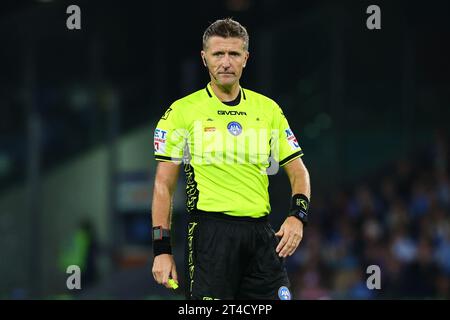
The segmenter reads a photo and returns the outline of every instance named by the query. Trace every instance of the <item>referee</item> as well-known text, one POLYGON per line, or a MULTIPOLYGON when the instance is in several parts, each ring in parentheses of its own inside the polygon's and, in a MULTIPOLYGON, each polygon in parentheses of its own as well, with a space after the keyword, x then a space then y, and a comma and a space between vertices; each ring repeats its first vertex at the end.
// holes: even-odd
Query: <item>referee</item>
POLYGON ((292 255, 302 239, 303 229, 307 222, 310 193, 309 174, 301 159, 303 153, 280 107, 273 100, 240 86, 239 81, 249 57, 249 37, 247 31, 240 23, 228 18, 215 21, 204 31, 201 57, 211 79, 206 87, 174 102, 167 110, 158 123, 154 135, 154 145, 155 157, 158 162, 152 204, 152 229, 154 256, 152 272, 156 282, 170 288, 169 279, 178 282, 177 270, 172 253, 170 237, 171 217, 171 206, 180 166, 184 167, 186 176, 187 210, 189 214, 187 230, 185 266, 187 299, 291 299, 290 285, 283 259, 292 255), (276 234, 269 224, 267 217, 271 211, 268 190, 268 174, 274 174, 274 162, 284 168, 289 178, 292 191, 292 201, 284 222, 276 234))

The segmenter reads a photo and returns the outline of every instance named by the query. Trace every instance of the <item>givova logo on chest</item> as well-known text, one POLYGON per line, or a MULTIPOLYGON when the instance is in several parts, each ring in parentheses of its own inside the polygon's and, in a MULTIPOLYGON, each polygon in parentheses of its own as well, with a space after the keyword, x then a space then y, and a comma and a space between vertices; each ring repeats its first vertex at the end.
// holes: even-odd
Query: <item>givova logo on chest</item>
POLYGON ((220 115, 242 115, 246 116, 247 115, 246 112, 242 111, 238 111, 232 110, 228 111, 224 110, 219 110, 216 112, 220 115))

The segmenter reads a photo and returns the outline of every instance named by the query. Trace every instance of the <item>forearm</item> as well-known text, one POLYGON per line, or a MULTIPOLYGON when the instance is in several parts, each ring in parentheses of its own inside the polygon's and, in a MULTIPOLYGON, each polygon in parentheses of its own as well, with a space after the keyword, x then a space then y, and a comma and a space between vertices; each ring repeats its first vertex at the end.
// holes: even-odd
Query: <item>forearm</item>
POLYGON ((170 229, 171 219, 171 213, 173 193, 169 188, 169 187, 163 184, 158 184, 158 182, 155 182, 152 205, 152 222, 153 226, 161 226, 165 229, 170 229))
POLYGON ((309 200, 311 196, 310 179, 309 174, 301 159, 299 158, 287 163, 284 168, 289 178, 292 191, 292 197, 289 215, 275 235, 281 237, 280 241, 276 247, 276 251, 280 257, 285 257, 290 256, 293 254, 303 237, 303 228, 308 222, 308 214, 309 200))
MULTIPOLYGON (((176 184, 178 172, 178 166, 172 163, 159 163, 156 172, 153 194, 152 209, 152 222, 153 226, 160 226, 165 229, 170 229, 171 221, 172 201, 176 184)), ((173 259, 170 237, 160 235, 163 237, 158 239, 153 239, 153 248, 154 260, 152 270, 153 276, 158 283, 170 288, 171 287, 170 280, 177 282, 177 276, 174 258, 173 259)))
POLYGON ((301 159, 297 159, 285 165, 285 170, 288 176, 290 183, 291 187, 292 195, 299 194, 303 194, 310 199, 311 195, 310 178, 309 173, 302 160, 301 159))
POLYGON ((293 176, 290 180, 292 195, 297 194, 303 194, 308 197, 309 200, 311 196, 310 178, 309 174, 306 168, 304 167, 298 170, 297 170, 293 176))
POLYGON ((152 210, 152 222, 153 226, 161 226, 165 229, 170 229, 171 224, 172 202, 175 191, 178 174, 178 165, 171 163, 159 163, 157 169, 153 193, 152 210))

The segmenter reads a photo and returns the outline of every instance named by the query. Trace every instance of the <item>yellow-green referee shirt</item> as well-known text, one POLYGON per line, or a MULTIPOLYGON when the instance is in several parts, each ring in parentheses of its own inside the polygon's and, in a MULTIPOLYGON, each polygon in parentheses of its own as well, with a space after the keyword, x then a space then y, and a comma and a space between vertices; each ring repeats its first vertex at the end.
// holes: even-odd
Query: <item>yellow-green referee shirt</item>
POLYGON ((241 100, 238 105, 229 106, 221 102, 215 95, 209 83, 206 88, 198 91, 174 102, 167 110, 158 123, 154 133, 154 149, 156 161, 183 161, 186 175, 187 208, 188 212, 196 211, 219 212, 234 216, 260 217, 271 213, 268 190, 269 181, 266 171, 270 164, 269 157, 277 162, 282 166, 303 155, 302 151, 280 107, 272 100, 258 93, 241 88, 241 100))

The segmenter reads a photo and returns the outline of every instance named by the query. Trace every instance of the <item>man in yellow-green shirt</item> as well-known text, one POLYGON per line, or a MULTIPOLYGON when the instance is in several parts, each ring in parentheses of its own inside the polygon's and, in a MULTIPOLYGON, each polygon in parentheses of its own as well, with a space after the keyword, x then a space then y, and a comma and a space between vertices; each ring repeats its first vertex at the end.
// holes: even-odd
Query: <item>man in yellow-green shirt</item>
POLYGON ((167 110, 158 123, 154 133, 154 144, 155 158, 159 161, 156 173, 152 207, 154 261, 152 272, 157 282, 170 288, 169 279, 179 282, 170 244, 171 205, 180 165, 183 164, 186 177, 187 210, 189 214, 186 244, 186 299, 290 299, 289 281, 283 259, 293 254, 302 239, 304 226, 307 222, 310 193, 309 174, 301 159, 303 153, 281 109, 273 100, 240 86, 239 81, 249 56, 248 48, 249 38, 245 28, 233 19, 216 20, 207 28, 203 36, 202 60, 210 75, 211 81, 206 87, 174 102, 167 110), (276 234, 268 223, 267 217, 271 210, 268 191, 268 174, 275 174, 279 166, 284 168, 290 180, 292 192, 291 209, 279 230, 276 234))

